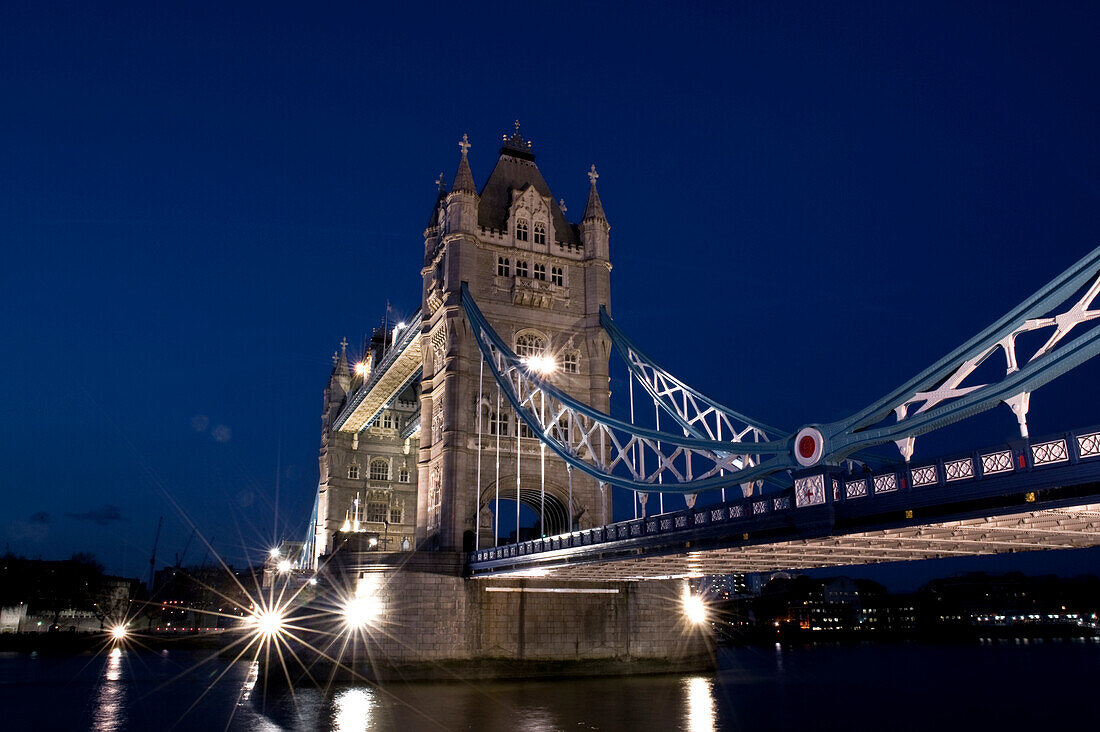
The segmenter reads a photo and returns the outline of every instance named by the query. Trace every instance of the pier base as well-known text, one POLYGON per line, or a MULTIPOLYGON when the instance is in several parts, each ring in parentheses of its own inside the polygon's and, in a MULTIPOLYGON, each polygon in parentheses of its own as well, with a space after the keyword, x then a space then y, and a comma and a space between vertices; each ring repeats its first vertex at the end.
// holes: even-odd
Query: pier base
POLYGON ((424 562, 427 556, 401 566, 379 565, 376 554, 370 563, 342 561, 328 574, 337 618, 340 604, 354 597, 369 608, 367 621, 355 626, 331 626, 323 655, 302 650, 312 678, 423 679, 603 675, 694 671, 713 668, 714 660, 709 623, 691 623, 684 610, 685 580, 598 583, 554 580, 549 577, 473 580, 452 574, 453 561, 424 562))

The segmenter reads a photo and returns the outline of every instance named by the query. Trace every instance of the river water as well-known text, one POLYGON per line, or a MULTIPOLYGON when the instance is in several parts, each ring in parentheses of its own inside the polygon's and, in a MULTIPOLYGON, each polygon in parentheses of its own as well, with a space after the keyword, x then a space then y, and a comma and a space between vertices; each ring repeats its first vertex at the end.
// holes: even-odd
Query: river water
POLYGON ((1100 641, 996 641, 968 644, 826 645, 719 649, 719 671, 710 674, 504 682, 467 681, 399 683, 266 690, 254 664, 212 658, 210 653, 133 651, 77 656, 0 655, 0 730, 517 730, 525 731, 572 730, 814 730, 1059 730, 1100 728, 1097 685, 1100 668, 1100 641))

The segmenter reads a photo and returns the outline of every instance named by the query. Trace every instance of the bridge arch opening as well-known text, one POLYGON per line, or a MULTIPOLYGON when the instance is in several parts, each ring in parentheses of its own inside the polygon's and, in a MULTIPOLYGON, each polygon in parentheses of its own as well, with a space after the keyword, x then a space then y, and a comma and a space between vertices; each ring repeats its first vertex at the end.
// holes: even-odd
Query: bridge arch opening
MULTIPOLYGON (((551 536, 569 531, 569 515, 564 501, 549 491, 545 492, 545 503, 540 488, 520 488, 518 541, 522 541, 538 538, 542 535, 551 536)), ((494 522, 499 520, 498 531, 498 542, 502 544, 515 543, 517 531, 515 490, 513 486, 509 497, 505 496, 503 488, 499 501, 491 494, 482 504, 489 514, 489 524, 482 523, 481 528, 483 539, 487 530, 490 545, 492 541, 494 522)))

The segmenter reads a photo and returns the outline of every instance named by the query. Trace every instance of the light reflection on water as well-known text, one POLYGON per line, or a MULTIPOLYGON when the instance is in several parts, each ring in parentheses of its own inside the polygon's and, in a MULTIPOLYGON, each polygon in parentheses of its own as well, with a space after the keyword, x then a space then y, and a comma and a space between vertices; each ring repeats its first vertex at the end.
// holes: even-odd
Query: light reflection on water
POLYGON ((716 728, 716 707, 712 677, 694 676, 684 679, 683 685, 686 695, 687 724, 686 728, 687 732, 713 732, 716 728))
POLYGON ((104 673, 95 695, 93 714, 93 729, 99 732, 112 732, 121 728, 125 721, 125 687, 122 681, 122 665, 123 651, 116 647, 109 654, 107 663, 104 668, 104 673))
POLYGON ((333 701, 335 707, 334 724, 333 729, 339 732, 364 732, 375 728, 372 712, 377 703, 375 689, 368 687, 350 687, 342 690, 337 693, 333 701))

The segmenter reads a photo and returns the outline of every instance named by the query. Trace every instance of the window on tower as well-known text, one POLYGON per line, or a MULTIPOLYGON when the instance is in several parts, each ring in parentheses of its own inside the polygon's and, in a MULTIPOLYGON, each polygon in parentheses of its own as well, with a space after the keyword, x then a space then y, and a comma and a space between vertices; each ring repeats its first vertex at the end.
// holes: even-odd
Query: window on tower
POLYGON ((546 265, 541 263, 533 263, 534 279, 539 280, 546 281, 546 265))
POLYGON ((546 226, 541 222, 534 223, 534 243, 540 245, 546 245, 546 226))
POLYGON ((562 370, 567 373, 578 373, 578 353, 575 351, 567 351, 562 354, 562 370))
POLYGON ((382 502, 370 502, 367 506, 367 515, 366 520, 369 522, 375 522, 380 523, 387 520, 388 508, 387 504, 382 502))
POLYGON ((552 267, 551 272, 551 281, 553 285, 563 286, 563 268, 559 267, 552 267))
POLYGON ((529 277, 528 265, 527 261, 517 260, 516 265, 516 277, 529 277))
POLYGON ((353 464, 348 466, 347 473, 347 477, 350 479, 359 479, 359 465, 353 464))
POLYGON ((370 479, 373 480, 384 481, 389 479, 389 466, 387 461, 383 459, 376 459, 370 463, 370 479))
POLYGON ((388 429, 393 428, 393 418, 390 412, 384 412, 382 416, 381 422, 381 426, 388 429))
POLYGON ((410 472, 408 468, 402 467, 399 471, 399 481, 402 483, 408 483, 410 478, 410 472))
POLYGON ((516 336, 515 347, 516 354, 522 358, 541 355, 546 347, 546 341, 541 335, 534 333, 522 333, 516 336))
POLYGON ((497 270, 497 276, 507 277, 510 276, 510 265, 509 258, 505 257, 498 257, 497 270))
POLYGON ((402 523, 402 509, 398 507, 391 507, 389 513, 389 523, 394 524, 398 524, 402 523))
POLYGON ((518 219, 516 226, 516 237, 517 241, 528 241, 529 237, 529 227, 527 221, 523 219, 518 219))

